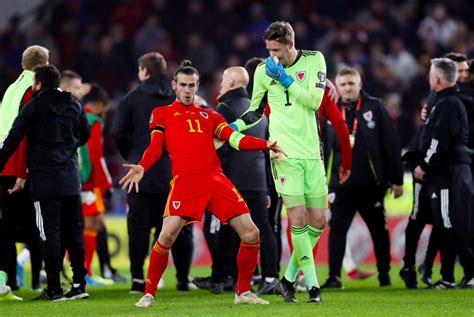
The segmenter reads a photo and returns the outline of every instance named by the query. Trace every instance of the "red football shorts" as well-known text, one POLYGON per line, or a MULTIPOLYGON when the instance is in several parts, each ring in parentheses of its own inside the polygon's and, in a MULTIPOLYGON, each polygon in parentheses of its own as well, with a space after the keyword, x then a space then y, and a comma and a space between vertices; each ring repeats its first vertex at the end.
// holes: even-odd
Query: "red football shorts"
POLYGON ((84 191, 81 193, 82 207, 83 216, 85 217, 96 216, 101 214, 105 211, 105 207, 102 194, 100 188, 95 188, 91 191, 84 191))
POLYGON ((223 223, 227 223, 229 219, 249 212, 247 205, 238 191, 228 178, 223 173, 216 173, 214 174, 197 174, 179 175, 175 176, 171 182, 170 192, 164 214, 164 218, 169 215, 176 216, 180 216, 191 222, 196 221, 201 221, 205 210, 209 211, 213 214, 223 223))

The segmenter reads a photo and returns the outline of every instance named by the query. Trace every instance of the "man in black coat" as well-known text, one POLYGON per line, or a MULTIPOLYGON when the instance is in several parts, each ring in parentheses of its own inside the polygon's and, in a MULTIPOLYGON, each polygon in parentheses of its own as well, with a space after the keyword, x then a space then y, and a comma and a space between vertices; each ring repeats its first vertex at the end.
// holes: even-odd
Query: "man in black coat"
POLYGON ((340 151, 336 138, 329 136, 335 133, 331 129, 327 129, 328 152, 335 150, 333 169, 329 183, 329 193, 328 197, 331 204, 331 212, 329 246, 329 277, 322 288, 342 288, 340 273, 346 245, 346 236, 354 215, 358 211, 366 223, 372 237, 377 263, 379 286, 390 286, 391 282, 389 274, 390 266, 390 240, 385 217, 384 202, 385 193, 390 187, 396 197, 402 196, 403 172, 401 158, 400 140, 396 129, 381 101, 361 91, 362 85, 360 74, 353 68, 345 68, 339 72, 336 78, 336 85, 341 97, 338 103, 349 130, 353 156, 352 172, 348 180, 343 185, 339 184, 338 173, 340 162, 340 151))
MULTIPOLYGON (((130 163, 137 165, 150 142, 149 120, 153 109, 160 106, 167 106, 176 99, 169 80, 165 77, 166 61, 159 53, 152 52, 143 55, 138 60, 138 76, 141 82, 139 86, 128 94, 119 104, 112 128, 112 134, 122 157, 130 163)), ((150 231, 154 228, 154 240, 156 240, 161 230, 163 212, 165 208, 171 179, 171 161, 165 149, 163 149, 163 154, 157 163, 146 173, 140 184, 140 193, 127 193, 129 211, 128 209, 127 221, 128 225, 130 266, 132 278, 132 285, 131 292, 142 293, 145 289, 145 285, 143 269, 145 259, 150 248, 150 231)), ((193 248, 192 241, 192 226, 187 226, 181 233, 173 247, 172 254, 177 270, 178 290, 188 290, 188 278, 192 257, 193 248)))
POLYGON ((421 145, 424 158, 414 171, 414 175, 417 180, 425 182, 435 223, 440 229, 442 236, 459 257, 464 271, 464 276, 459 286, 463 288, 474 288, 474 255, 469 243, 472 234, 470 226, 472 216, 472 195, 471 191, 472 181, 470 165, 471 161, 470 152, 467 147, 469 132, 468 116, 456 84, 457 64, 448 58, 437 58, 432 60, 429 78, 430 86, 434 94, 433 106, 425 124, 425 128, 421 137, 421 145))
POLYGON ((68 250, 74 274, 72 290, 65 297, 72 298, 87 298, 89 294, 85 292, 85 275, 81 200, 80 195, 80 182, 76 155, 78 146, 85 145, 90 136, 90 128, 81 105, 68 93, 58 89, 60 77, 58 70, 52 64, 35 67, 32 89, 36 95, 15 120, 11 129, 0 150, 0 169, 4 166, 25 135, 27 136, 27 161, 31 184, 31 192, 36 212, 36 221, 41 240, 48 283, 47 289, 36 300, 65 300, 60 283, 60 273, 65 250, 68 250))

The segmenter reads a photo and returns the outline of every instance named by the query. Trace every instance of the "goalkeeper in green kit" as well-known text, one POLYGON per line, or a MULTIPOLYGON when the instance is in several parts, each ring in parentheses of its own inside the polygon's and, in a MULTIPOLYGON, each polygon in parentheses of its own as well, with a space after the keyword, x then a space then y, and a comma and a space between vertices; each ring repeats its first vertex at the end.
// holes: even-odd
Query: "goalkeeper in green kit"
POLYGON ((285 298, 286 302, 296 302, 294 295, 294 284, 299 270, 303 270, 309 289, 309 302, 321 302, 320 289, 316 274, 312 250, 316 244, 326 224, 327 197, 328 193, 324 166, 321 155, 316 115, 324 94, 326 79, 326 67, 323 55, 316 51, 296 50, 294 31, 288 22, 273 22, 262 35, 271 56, 258 66, 254 75, 254 85, 250 107, 242 116, 231 125, 235 130, 242 131, 255 125, 261 118, 267 103, 270 107, 269 127, 270 139, 277 140, 289 157, 273 157, 271 161, 272 172, 276 188, 286 207, 291 224, 291 237, 294 249, 285 274, 274 290, 285 298))

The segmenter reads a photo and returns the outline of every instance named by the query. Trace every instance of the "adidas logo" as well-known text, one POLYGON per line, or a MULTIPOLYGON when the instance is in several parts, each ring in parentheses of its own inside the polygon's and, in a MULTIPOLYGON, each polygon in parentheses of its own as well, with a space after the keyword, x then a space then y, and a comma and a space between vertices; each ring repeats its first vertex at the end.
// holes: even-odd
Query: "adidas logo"
POLYGON ((310 259, 306 256, 304 256, 300 258, 300 261, 306 261, 310 259))
POLYGON ((438 198, 438 197, 435 192, 434 192, 431 197, 431 199, 435 199, 438 198))
POLYGON ((277 83, 273 78, 270 84, 270 86, 277 85, 277 83))
POLYGON ((175 116, 177 116, 182 114, 180 112, 176 112, 172 115, 175 116))

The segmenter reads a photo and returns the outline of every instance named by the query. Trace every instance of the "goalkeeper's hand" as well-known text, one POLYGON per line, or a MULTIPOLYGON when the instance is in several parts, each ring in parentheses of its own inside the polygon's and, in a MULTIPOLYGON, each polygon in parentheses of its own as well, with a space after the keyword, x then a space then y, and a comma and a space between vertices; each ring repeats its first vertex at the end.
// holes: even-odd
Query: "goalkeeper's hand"
POLYGON ((270 77, 277 80, 287 89, 288 89, 290 85, 294 82, 294 79, 286 73, 285 69, 283 68, 282 64, 275 62, 275 61, 272 57, 268 57, 265 62, 266 64, 265 66, 266 74, 270 77))

